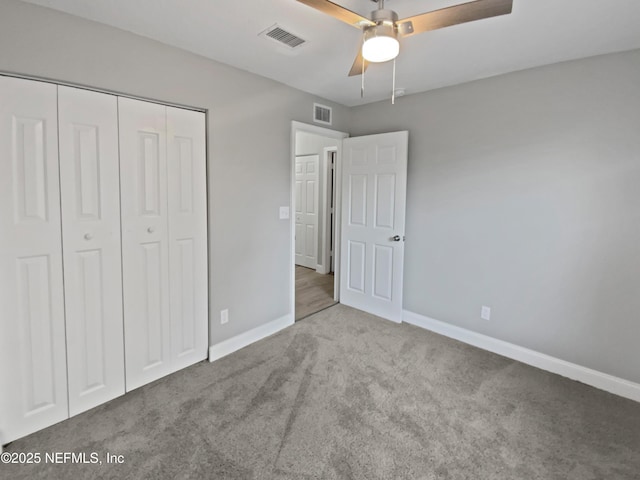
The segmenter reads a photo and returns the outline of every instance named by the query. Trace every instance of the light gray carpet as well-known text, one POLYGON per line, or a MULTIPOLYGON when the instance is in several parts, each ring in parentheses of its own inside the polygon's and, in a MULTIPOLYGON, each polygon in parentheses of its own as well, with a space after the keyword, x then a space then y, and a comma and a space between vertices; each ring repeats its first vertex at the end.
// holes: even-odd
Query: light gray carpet
POLYGON ((0 465, 0 477, 8 479, 88 479, 95 478, 134 479, 360 479, 615 480, 640 479, 640 408, 639 404, 410 326, 394 324, 337 304, 277 334, 214 363, 202 363, 137 390, 96 409, 11 444, 8 451, 39 452, 107 452, 124 455, 124 465, 62 465, 12 466, 0 465))

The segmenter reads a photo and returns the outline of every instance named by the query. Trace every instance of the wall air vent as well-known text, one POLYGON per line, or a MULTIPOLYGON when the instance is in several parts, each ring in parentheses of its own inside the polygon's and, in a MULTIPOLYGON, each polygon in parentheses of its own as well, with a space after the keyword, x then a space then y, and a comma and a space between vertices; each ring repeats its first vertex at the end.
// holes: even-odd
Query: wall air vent
POLYGON ((282 28, 276 24, 275 24, 270 27, 264 31, 259 34, 259 36, 271 39, 271 40, 276 41, 280 44, 288 47, 291 49, 295 49, 307 42, 305 40, 290 32, 282 28))
POLYGON ((327 106, 316 103, 314 103, 314 114, 313 116, 314 122, 328 125, 332 125, 332 108, 327 106))

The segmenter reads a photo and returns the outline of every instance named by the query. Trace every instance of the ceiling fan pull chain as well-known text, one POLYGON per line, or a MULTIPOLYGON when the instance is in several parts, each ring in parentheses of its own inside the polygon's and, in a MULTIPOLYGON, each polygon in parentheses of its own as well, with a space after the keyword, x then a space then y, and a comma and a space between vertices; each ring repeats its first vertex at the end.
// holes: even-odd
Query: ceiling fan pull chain
POLYGON ((396 84, 396 60, 394 57, 393 62, 393 71, 392 90, 392 105, 395 104, 396 84))
POLYGON ((365 82, 365 61, 364 56, 362 56, 362 60, 361 87, 361 98, 364 98, 365 82))

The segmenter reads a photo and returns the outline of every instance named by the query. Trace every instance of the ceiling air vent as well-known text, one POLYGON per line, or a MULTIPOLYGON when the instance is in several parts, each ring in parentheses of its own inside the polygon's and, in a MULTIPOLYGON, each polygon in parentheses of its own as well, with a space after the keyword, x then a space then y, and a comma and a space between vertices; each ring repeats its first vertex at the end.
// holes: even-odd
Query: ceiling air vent
POLYGON ((314 103, 314 122, 328 125, 332 125, 332 111, 331 107, 330 107, 316 103, 314 103))
POLYGON ((276 24, 275 24, 259 34, 259 36, 265 37, 273 40, 292 49, 299 47, 305 43, 305 40, 297 36, 292 33, 285 30, 276 24))

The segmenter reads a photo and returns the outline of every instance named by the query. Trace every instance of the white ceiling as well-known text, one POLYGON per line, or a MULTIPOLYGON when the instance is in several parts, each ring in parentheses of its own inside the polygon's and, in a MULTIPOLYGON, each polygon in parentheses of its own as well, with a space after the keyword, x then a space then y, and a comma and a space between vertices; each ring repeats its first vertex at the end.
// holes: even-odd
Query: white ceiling
MULTIPOLYGON (((391 97, 391 63, 372 65, 367 71, 365 99, 360 99, 360 77, 347 77, 360 42, 360 32, 354 28, 293 0, 24 0, 130 31, 278 81, 351 107, 391 97), (257 35, 275 23, 306 40, 306 44, 293 53, 257 35)), ((640 48, 640 0, 514 0, 513 14, 456 26, 403 39, 397 63, 397 85, 410 94, 537 66, 601 54, 640 48)), ((401 18, 461 3, 461 0, 387 0, 386 8, 395 10, 401 18)), ((369 0, 332 0, 365 16, 377 6, 369 0)))

